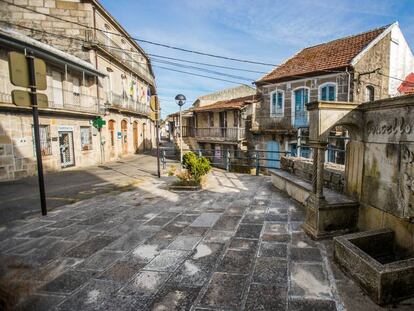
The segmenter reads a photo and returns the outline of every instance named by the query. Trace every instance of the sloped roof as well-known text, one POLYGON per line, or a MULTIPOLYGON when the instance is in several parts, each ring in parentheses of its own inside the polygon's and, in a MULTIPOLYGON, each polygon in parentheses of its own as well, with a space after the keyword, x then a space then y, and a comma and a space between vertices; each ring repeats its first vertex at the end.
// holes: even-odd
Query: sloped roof
POLYGON ((387 29, 391 25, 388 25, 359 34, 335 40, 303 49, 279 66, 258 80, 256 84, 266 82, 270 82, 289 77, 293 77, 299 75, 310 75, 313 73, 320 73, 327 70, 342 69, 351 65, 352 60, 360 53, 376 38, 387 29))
POLYGON ((256 99, 256 95, 248 95, 250 96, 246 96, 227 100, 218 101, 212 104, 195 108, 193 108, 193 112, 212 111, 221 110, 240 109, 246 104, 246 101, 251 101, 256 99))
POLYGON ((408 75, 407 76, 397 89, 400 94, 414 94, 414 74, 413 72, 408 75))

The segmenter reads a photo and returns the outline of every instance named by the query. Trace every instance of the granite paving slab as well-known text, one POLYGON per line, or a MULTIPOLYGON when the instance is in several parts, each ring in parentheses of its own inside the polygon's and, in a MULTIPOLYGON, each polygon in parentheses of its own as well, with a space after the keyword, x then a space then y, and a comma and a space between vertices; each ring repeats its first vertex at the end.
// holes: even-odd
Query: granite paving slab
MULTIPOLYGON (((307 237, 301 227, 304 215, 304 208, 275 189, 268 177, 212 171, 206 190, 195 193, 173 193, 166 190, 168 181, 147 176, 133 191, 106 194, 58 208, 46 216, 15 222, 0 229, 0 284, 11 290, 23 310, 204 310, 347 310, 337 288, 356 286, 342 274, 340 279, 331 257, 332 250, 329 243, 316 242, 307 237)), ((359 290, 347 291, 364 298, 359 290)), ((348 310, 353 311, 354 302, 348 310)))
POLYGON ((84 310, 97 310, 101 309, 102 302, 109 297, 114 296, 116 291, 120 288, 120 284, 118 283, 102 280, 92 279, 81 289, 75 293, 58 305, 57 310, 61 311, 84 310))
POLYGON ((227 309, 240 309, 242 304, 243 289, 247 281, 247 276, 240 275, 236 275, 216 272, 213 276, 210 283, 207 288, 207 290, 203 296, 200 303, 201 306, 220 308, 227 309))
POLYGON ((40 288, 40 292, 46 292, 60 294, 69 294, 73 292, 82 285, 88 281, 91 277, 95 275, 95 273, 90 271, 85 271, 69 270, 59 276, 55 279, 45 284, 44 286, 40 288))
POLYGON ((152 261, 144 267, 145 270, 166 271, 172 271, 176 268, 177 268, 180 263, 184 261, 185 257, 188 253, 187 251, 173 250, 162 250, 159 255, 155 257, 152 261))
POLYGON ((115 240, 115 237, 109 236, 98 236, 93 238, 92 238, 73 248, 66 252, 65 256, 69 257, 82 258, 86 258, 90 256, 106 246, 115 240))
POLYGON ((190 226, 193 227, 213 227, 222 214, 218 213, 203 213, 196 219, 194 221, 190 226))
POLYGON ((287 305, 286 299, 287 293, 287 289, 283 287, 279 287, 270 285, 256 284, 252 284, 250 287, 245 308, 245 310, 258 310, 268 311, 281 310, 285 310, 287 305))
POLYGON ((273 285, 280 287, 288 287, 288 268, 287 261, 281 259, 269 257, 258 257, 255 266, 252 280, 256 283, 268 284, 273 285))

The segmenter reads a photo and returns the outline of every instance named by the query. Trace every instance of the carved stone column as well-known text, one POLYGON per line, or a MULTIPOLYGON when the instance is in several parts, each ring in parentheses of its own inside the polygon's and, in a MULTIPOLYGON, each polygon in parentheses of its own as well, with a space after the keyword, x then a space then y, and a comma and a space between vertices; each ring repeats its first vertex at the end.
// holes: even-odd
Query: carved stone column
POLYGON ((317 166, 316 186, 316 190, 315 195, 316 193, 316 198, 320 200, 325 198, 324 197, 323 193, 324 177, 324 167, 325 159, 326 143, 320 143, 319 147, 317 149, 317 153, 318 153, 316 166, 317 166))

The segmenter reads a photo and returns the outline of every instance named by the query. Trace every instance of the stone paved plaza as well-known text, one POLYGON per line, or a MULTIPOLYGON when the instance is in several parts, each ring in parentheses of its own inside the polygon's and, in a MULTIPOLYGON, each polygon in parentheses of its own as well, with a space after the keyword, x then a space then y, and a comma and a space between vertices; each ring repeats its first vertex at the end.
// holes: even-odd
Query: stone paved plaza
MULTIPOLYGON (((26 220, 13 222, 0 230, 0 274, 2 287, 9 295, 9 304, 18 304, 17 310, 257 310, 375 310, 380 309, 361 293, 358 287, 337 269, 331 259, 332 253, 330 240, 323 243, 311 241, 300 228, 305 214, 303 207, 274 189, 269 178, 227 173, 215 170, 209 175, 207 188, 200 192, 173 193, 166 189, 170 178, 164 177, 160 180, 150 176, 144 177, 135 190, 113 195, 107 194, 58 208, 44 217, 37 216, 26 220)), ((413 306, 409 304, 398 308, 409 310, 413 306)))

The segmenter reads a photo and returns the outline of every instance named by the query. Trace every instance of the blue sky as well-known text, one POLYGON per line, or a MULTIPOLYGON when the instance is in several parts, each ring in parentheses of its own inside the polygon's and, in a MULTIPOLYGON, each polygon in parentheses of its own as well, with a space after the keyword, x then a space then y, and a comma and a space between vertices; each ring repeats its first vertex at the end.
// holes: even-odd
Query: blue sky
MULTIPOLYGON (((157 0, 145 1, 123 0, 102 0, 101 2, 118 21, 135 37, 193 50, 275 64, 279 64, 301 48, 386 25, 398 20, 403 33, 414 51, 414 0, 249 0, 157 0)), ((235 84, 168 71, 154 66, 159 97, 161 98, 162 117, 177 110, 174 98, 177 93, 184 93, 188 100, 185 107, 189 107, 198 96, 229 87, 235 86, 235 84)), ((191 54, 142 43, 142 47, 148 53, 189 60, 268 72, 273 67, 240 63, 191 54)), ((254 80, 262 75, 259 73, 242 72, 216 68, 209 69, 254 80)), ((249 84, 249 82, 197 71, 193 69, 181 68, 183 70, 249 84)), ((178 67, 153 62, 153 64, 178 69, 178 67)))

